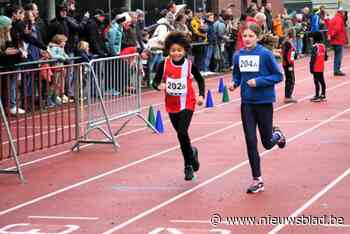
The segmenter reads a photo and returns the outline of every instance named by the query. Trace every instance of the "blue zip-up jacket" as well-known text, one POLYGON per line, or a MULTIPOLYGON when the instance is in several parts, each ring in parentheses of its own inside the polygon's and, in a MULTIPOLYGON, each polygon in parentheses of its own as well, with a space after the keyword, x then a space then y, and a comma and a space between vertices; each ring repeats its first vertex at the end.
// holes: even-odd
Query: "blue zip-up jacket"
POLYGON ((319 32, 320 30, 320 18, 319 14, 314 14, 313 16, 312 14, 311 21, 311 32, 319 32))
POLYGON ((235 87, 241 86, 241 97, 242 103, 261 104, 272 103, 276 101, 275 84, 280 82, 283 80, 283 76, 280 67, 271 51, 258 44, 254 49, 250 50, 242 49, 234 55, 233 80, 235 87), (250 87, 246 82, 251 79, 256 79, 256 87, 250 87))

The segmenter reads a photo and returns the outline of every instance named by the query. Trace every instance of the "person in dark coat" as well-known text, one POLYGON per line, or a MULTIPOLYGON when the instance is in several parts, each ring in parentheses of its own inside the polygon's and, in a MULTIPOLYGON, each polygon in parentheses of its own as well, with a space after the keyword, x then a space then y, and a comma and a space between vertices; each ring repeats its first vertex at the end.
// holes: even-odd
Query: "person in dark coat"
POLYGON ((93 13, 93 17, 89 19, 85 28, 83 37, 90 45, 90 50, 92 54, 97 55, 101 57, 103 57, 107 54, 107 50, 104 41, 105 41, 103 35, 103 24, 105 20, 105 13, 100 9, 96 9, 93 13))

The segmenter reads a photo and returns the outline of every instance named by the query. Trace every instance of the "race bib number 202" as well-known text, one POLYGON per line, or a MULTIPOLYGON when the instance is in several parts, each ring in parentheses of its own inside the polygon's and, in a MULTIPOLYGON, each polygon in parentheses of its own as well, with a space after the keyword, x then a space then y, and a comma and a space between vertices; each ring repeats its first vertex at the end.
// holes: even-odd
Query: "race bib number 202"
POLYGON ((251 55, 253 56, 239 56, 239 67, 241 72, 259 72, 259 67, 260 57, 256 55, 251 55))
POLYGON ((187 84, 181 79, 173 79, 168 77, 166 81, 166 85, 167 93, 172 96, 179 96, 183 95, 187 93, 187 84))

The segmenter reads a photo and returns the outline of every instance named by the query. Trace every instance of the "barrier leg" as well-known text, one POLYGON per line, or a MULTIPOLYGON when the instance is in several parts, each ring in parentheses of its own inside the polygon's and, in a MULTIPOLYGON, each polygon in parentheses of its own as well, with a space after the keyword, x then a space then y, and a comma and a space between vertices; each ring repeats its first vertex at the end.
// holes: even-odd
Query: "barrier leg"
POLYGON ((1 117, 3 120, 8 137, 11 148, 13 154, 13 158, 15 162, 16 168, 17 169, 11 170, 0 170, 0 173, 5 174, 17 174, 19 177, 22 183, 24 183, 24 178, 22 173, 20 164, 17 156, 17 151, 15 147, 11 132, 9 128, 9 126, 7 120, 2 103, 0 100, 0 107, 1 117))

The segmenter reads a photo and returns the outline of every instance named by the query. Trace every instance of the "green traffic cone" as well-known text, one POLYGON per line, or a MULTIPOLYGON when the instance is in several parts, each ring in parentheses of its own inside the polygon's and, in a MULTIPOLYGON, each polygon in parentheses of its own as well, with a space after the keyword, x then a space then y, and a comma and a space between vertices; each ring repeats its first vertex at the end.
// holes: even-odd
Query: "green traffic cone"
POLYGON ((229 94, 228 93, 227 86, 225 86, 224 89, 222 98, 222 102, 225 103, 229 102, 230 100, 229 94))
POLYGON ((151 104, 149 107, 148 117, 148 121, 154 128, 155 126, 155 116, 154 112, 153 107, 151 104))

